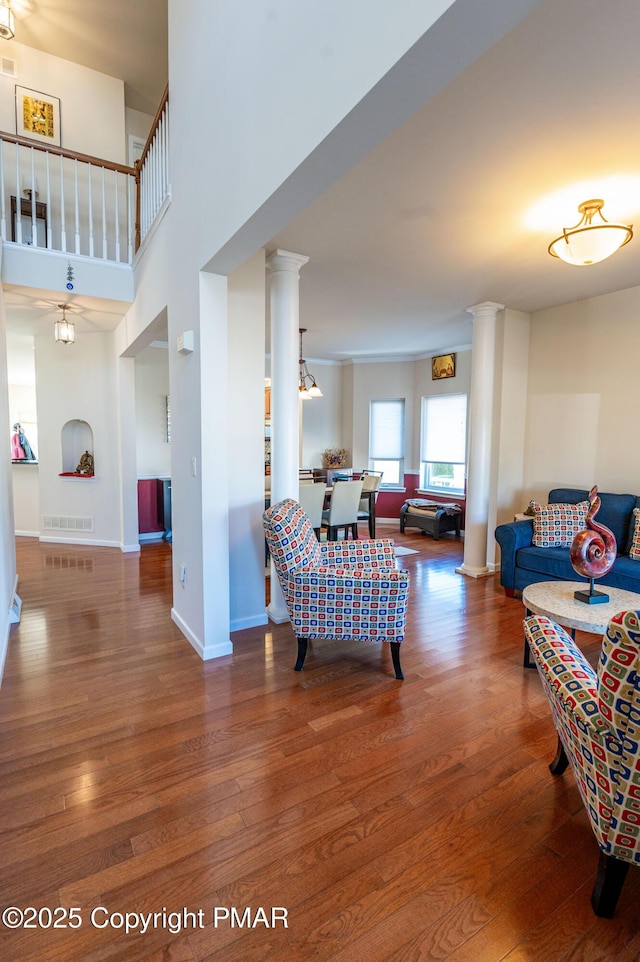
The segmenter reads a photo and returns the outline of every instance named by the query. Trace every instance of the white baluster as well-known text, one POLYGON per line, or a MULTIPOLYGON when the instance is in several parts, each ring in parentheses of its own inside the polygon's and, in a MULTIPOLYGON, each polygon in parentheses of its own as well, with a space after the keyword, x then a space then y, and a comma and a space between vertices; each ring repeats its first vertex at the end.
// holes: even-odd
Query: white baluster
POLYGON ((103 249, 102 253, 103 259, 107 259, 108 251, 107 236, 106 213, 106 197, 105 174, 105 169, 103 166, 102 171, 102 227, 103 249))
POLYGON ((119 224, 119 208, 118 185, 118 172, 114 170, 114 186, 115 208, 115 258, 116 262, 120 263, 120 247, 119 224))
POLYGON ((65 199, 64 188, 64 159, 62 155, 60 155, 60 190, 61 212, 61 248, 62 252, 67 252, 66 237, 65 199))
POLYGON ((30 196, 31 211, 32 237, 32 245, 37 248, 38 246, 36 208, 35 172, 34 148, 30 148, 31 158, 31 173, 30 196))
MULTIPOLYGON (((16 207, 15 214, 15 231, 13 230, 14 226, 12 222, 12 240, 14 232, 16 242, 22 244, 22 222, 21 213, 22 215, 20 192, 20 168, 19 145, 16 143, 16 192, 15 203, 16 207)), ((13 218, 13 210, 12 215, 13 218)))
POLYGON ((79 202, 78 179, 78 162, 76 158, 74 161, 74 181, 75 203, 75 253, 80 255, 80 237, 79 214, 79 202))
POLYGON ((92 192, 92 166, 89 162, 88 167, 88 201, 89 209, 88 213, 89 227, 89 255, 92 259, 94 256, 94 244, 93 221, 92 192))
POLYGON ((48 249, 52 249, 53 245, 52 228, 51 190, 50 175, 50 156, 48 152, 45 155, 46 177, 46 185, 47 207, 48 214, 47 223, 47 232, 46 245, 48 249))

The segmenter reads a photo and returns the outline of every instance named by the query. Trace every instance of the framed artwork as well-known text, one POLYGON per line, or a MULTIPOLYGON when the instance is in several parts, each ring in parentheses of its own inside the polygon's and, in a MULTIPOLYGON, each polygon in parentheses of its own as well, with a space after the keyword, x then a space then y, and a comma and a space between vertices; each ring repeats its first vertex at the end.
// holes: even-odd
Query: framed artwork
POLYGON ((443 355, 432 357, 432 380, 453 377, 455 376, 456 353, 451 353, 443 355))
POLYGON ((15 89, 16 103, 16 134, 52 146, 61 146, 60 114, 60 99, 22 86, 16 85, 15 89))

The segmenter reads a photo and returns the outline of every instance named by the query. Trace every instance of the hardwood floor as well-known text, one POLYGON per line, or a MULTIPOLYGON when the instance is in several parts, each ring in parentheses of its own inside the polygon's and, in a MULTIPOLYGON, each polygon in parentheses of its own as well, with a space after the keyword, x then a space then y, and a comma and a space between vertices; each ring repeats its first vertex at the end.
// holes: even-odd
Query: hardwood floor
MULTIPOLYGON (((420 552, 398 559, 413 574, 408 629, 401 651, 405 682, 395 681, 387 646, 332 642, 311 644, 303 673, 293 673, 296 644, 287 624, 234 634, 234 655, 203 664, 170 620, 170 545, 143 546, 140 558, 115 551, 17 540, 22 620, 12 631, 0 701, 0 904, 19 908, 36 928, 0 929, 0 957, 11 962, 94 962, 119 959, 176 962, 323 962, 409 962, 434 959, 461 962, 637 961, 640 957, 640 871, 631 869, 614 920, 596 920, 589 901, 597 863, 597 846, 570 773, 554 779, 546 768, 555 753, 555 734, 536 671, 522 668, 522 604, 504 597, 496 579, 473 580, 454 573, 462 558, 462 544, 446 534, 441 541, 383 526, 379 531, 420 552), (287 909, 287 929, 278 914, 269 928, 272 907, 287 909), (27 908, 46 909, 33 920, 27 908)), ((578 640, 595 660, 599 639, 579 633, 578 640)))

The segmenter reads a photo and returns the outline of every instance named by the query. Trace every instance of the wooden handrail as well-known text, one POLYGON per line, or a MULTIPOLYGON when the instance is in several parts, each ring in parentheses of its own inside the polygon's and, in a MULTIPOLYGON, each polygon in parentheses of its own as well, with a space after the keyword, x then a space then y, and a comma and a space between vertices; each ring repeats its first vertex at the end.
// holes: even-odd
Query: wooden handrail
POLYGON ((169 94, 169 89, 167 84, 164 91, 157 111, 151 126, 149 134, 140 158, 135 163, 136 189, 135 222, 135 252, 139 249, 141 242, 141 205, 140 174, 158 128, 163 113, 168 102, 169 94))
POLYGON ((5 132, 0 131, 0 140, 40 151, 45 153, 54 154, 69 159, 108 169, 131 176, 137 177, 137 168, 131 167, 77 152, 44 144, 5 132))
POLYGON ((160 104, 154 117, 146 143, 140 158, 136 163, 136 169, 138 172, 138 180, 139 178, 139 172, 143 165, 156 133, 161 117, 168 101, 169 92, 167 84, 163 93, 160 104))

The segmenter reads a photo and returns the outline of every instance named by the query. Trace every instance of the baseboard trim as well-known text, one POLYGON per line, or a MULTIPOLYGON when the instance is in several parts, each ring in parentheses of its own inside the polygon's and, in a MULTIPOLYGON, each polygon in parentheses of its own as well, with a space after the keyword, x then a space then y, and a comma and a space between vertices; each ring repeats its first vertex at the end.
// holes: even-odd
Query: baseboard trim
POLYGON ((254 616, 232 620, 230 626, 230 631, 233 632, 260 626, 267 624, 269 619, 264 611, 254 616))
POLYGON ((69 538, 62 538, 46 536, 39 536, 40 543, 47 543, 81 545, 93 547, 111 547, 121 549, 122 546, 120 542, 89 539, 69 538))
POLYGON ((193 633, 173 607, 171 608, 171 618, 178 628, 200 657, 203 660, 209 660, 233 654, 233 645, 230 639, 227 643, 218 645, 205 647, 200 640, 193 633))

